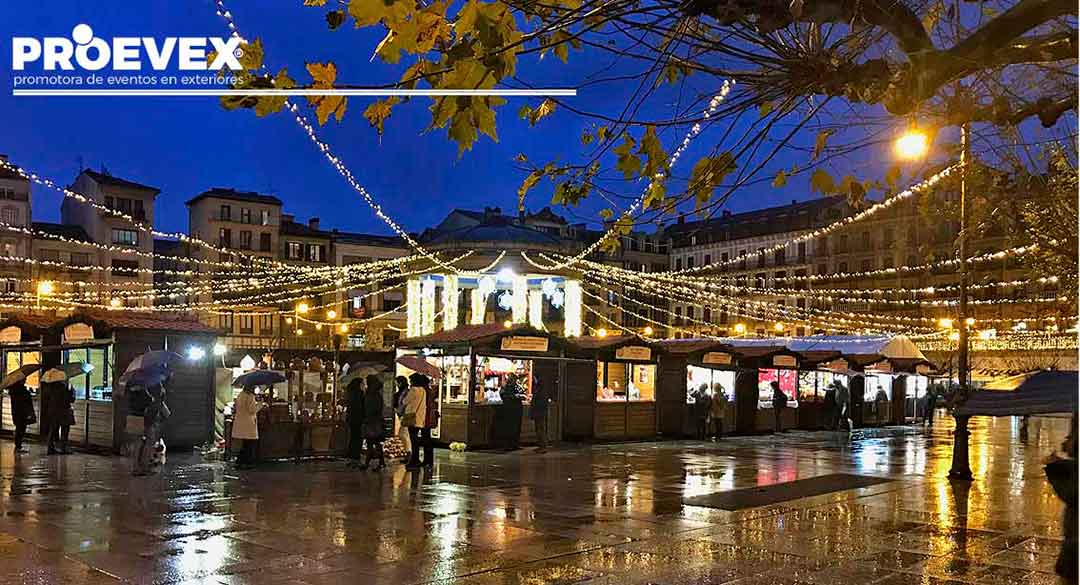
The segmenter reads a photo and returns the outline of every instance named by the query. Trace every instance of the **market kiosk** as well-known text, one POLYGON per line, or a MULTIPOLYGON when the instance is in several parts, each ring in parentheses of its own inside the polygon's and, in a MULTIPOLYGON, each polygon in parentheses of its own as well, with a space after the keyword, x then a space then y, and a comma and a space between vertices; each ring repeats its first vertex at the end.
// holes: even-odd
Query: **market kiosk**
POLYGON ((802 358, 798 387, 798 429, 817 430, 828 428, 833 424, 836 410, 835 404, 829 404, 826 399, 830 386, 839 381, 846 387, 850 387, 851 379, 857 372, 852 371, 850 362, 842 357, 839 351, 824 350, 826 351, 805 351, 799 352, 802 358))
POLYGON ((603 440, 618 440, 651 438, 657 436, 658 353, 653 343, 631 336, 578 337, 570 342, 569 350, 574 358, 594 361, 593 377, 595 381, 592 392, 581 396, 577 387, 574 396, 567 395, 567 422, 573 421, 574 430, 588 438, 603 440), (591 432, 586 433, 585 421, 591 420, 591 432))
MULTIPOLYGON (((564 367, 565 341, 545 331, 522 325, 485 324, 481 325, 463 325, 429 335, 401 340, 397 345, 397 359, 408 356, 421 359, 440 371, 441 375, 432 383, 438 388, 441 417, 432 434, 442 443, 463 442, 471 448, 492 446, 498 439, 492 435, 507 422, 499 417, 517 416, 516 412, 504 406, 500 394, 510 374, 517 374, 524 392, 520 426, 520 442, 526 443, 536 442, 535 427, 530 415, 531 400, 537 384, 544 384, 554 402, 547 408, 549 439, 560 435, 560 390, 564 367)), ((409 369, 399 364, 399 375, 409 369)))
POLYGON ((932 365, 929 361, 919 358, 896 358, 884 357, 866 368, 867 388, 866 395, 869 401, 870 392, 869 387, 873 386, 874 395, 880 399, 883 390, 887 389, 886 395, 887 407, 877 414, 880 421, 876 424, 903 424, 909 420, 913 420, 921 414, 921 405, 929 386, 929 375, 932 370, 932 365))
POLYGON ((732 340, 732 350, 739 368, 746 371, 744 375, 736 376, 735 418, 735 430, 741 434, 769 432, 774 429, 774 420, 771 383, 775 381, 779 383, 781 391, 788 397, 787 407, 782 414, 782 424, 785 429, 795 428, 798 421, 798 372, 800 360, 799 355, 781 345, 748 344, 739 345, 740 340, 732 340))
MULTIPOLYGON (((4 375, 22 366, 40 363, 43 333, 56 319, 35 315, 24 315, 0 321, 0 361, 3 365, 4 375)), ((27 434, 40 435, 41 404, 40 383, 40 373, 34 373, 26 379, 26 384, 32 395, 34 413, 38 415, 38 421, 28 427, 27 434)), ((0 394, 0 428, 6 433, 14 433, 10 399, 0 394)))
POLYGON ((704 416, 704 405, 698 404, 698 397, 704 391, 711 399, 718 391, 724 393, 728 400, 728 406, 723 423, 723 433, 730 433, 737 428, 736 381, 738 373, 735 354, 730 347, 718 341, 709 339, 670 339, 656 342, 661 351, 658 400, 659 410, 659 433, 667 437, 696 437, 700 432, 699 425, 704 416))

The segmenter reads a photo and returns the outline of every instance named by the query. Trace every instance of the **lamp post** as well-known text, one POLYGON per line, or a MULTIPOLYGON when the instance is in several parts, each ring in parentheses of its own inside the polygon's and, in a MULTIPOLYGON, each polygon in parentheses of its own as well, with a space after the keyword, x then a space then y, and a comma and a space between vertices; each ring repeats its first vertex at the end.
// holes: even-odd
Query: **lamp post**
MULTIPOLYGON (((966 177, 970 156, 970 125, 966 122, 961 125, 960 184, 960 228, 958 236, 959 257, 959 307, 957 323, 958 343, 957 365, 958 383, 957 397, 953 401, 954 406, 960 404, 966 399, 969 388, 969 331, 971 324, 968 316, 967 211, 966 177)), ((972 476, 969 461, 969 416, 955 416, 954 445, 951 469, 948 475, 950 479, 971 480, 972 476)), ((921 158, 929 149, 929 137, 923 132, 914 129, 907 132, 896 141, 895 146, 896 153, 903 158, 921 158)))

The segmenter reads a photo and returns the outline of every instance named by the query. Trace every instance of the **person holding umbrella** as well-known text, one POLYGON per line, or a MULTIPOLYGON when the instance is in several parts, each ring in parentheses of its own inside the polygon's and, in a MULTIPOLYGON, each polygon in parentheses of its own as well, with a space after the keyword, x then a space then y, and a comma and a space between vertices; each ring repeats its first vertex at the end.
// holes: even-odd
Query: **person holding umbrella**
POLYGON ((52 455, 70 453, 68 446, 68 439, 70 427, 76 423, 75 416, 72 406, 75 400, 75 394, 69 384, 69 380, 83 375, 92 370, 92 366, 81 362, 71 362, 57 366, 46 371, 42 377, 43 387, 43 393, 48 399, 45 417, 49 424, 49 433, 47 454, 52 455))
POLYGON ((258 430, 257 415, 262 405, 257 399, 254 392, 255 384, 244 384, 242 392, 236 398, 234 402, 234 408, 232 432, 232 438, 242 441, 242 449, 237 457, 237 468, 244 468, 254 467, 257 456, 258 430))
POLYGON ((15 445, 15 453, 27 452, 22 447, 27 427, 37 421, 32 402, 32 396, 25 383, 27 377, 40 369, 40 364, 27 364, 13 371, 0 380, 0 388, 7 388, 11 404, 12 421, 15 427, 14 439, 15 445))

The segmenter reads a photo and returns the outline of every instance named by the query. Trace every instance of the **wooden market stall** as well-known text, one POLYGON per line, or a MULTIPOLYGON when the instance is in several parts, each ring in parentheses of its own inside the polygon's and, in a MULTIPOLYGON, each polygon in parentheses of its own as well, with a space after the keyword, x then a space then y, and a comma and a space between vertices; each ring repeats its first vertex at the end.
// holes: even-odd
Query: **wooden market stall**
MULTIPOLYGON (((490 447, 499 442, 498 429, 503 429, 510 417, 516 418, 519 414, 512 405, 503 403, 500 391, 506 384, 509 374, 516 374, 521 381, 523 392, 519 439, 522 444, 536 442, 535 426, 530 416, 531 400, 537 384, 543 384, 554 402, 549 405, 547 416, 549 440, 561 436, 562 423, 561 419, 563 387, 562 380, 566 379, 566 343, 564 339, 523 324, 508 326, 496 324, 464 325, 425 336, 410 338, 397 342, 398 362, 404 357, 421 358, 441 373, 433 383, 438 389, 441 416, 438 426, 431 434, 442 443, 462 442, 471 448, 490 447)), ((398 375, 407 374, 413 369, 399 363, 398 375)))
MULTIPOLYGON (((76 422, 69 431, 72 446, 117 451, 130 436, 126 433, 128 406, 125 400, 114 400, 114 382, 135 357, 150 350, 170 349, 184 356, 172 367, 173 375, 168 385, 166 401, 172 413, 165 425, 164 437, 170 448, 189 447, 212 440, 214 404, 213 368, 209 356, 218 332, 197 321, 130 312, 79 312, 65 317, 34 315, 19 315, 0 323, 0 332, 7 331, 7 341, 1 347, 5 372, 36 359, 47 369, 64 363, 83 362, 94 367, 89 373, 73 380, 70 385, 76 399, 73 405, 76 422)), ((35 409, 41 421, 40 401, 35 399, 35 409)), ((10 415, 6 415, 6 423, 10 425, 10 415)))
POLYGON ((736 377, 735 424, 736 432, 743 434, 769 432, 774 429, 774 419, 771 382, 779 383, 781 390, 788 398, 787 406, 782 413, 782 424, 785 429, 795 428, 798 421, 798 372, 800 365, 800 355, 772 339, 733 339, 728 341, 737 364, 746 373, 736 377))
POLYGON ((808 430, 818 430, 831 427, 835 422, 836 410, 835 403, 830 404, 827 398, 830 386, 836 381, 848 387, 853 373, 849 362, 841 357, 842 353, 832 350, 808 350, 798 352, 802 358, 799 371, 797 428, 808 430))
MULTIPOLYGON (((27 314, 22 314, 0 321, 0 363, 5 374, 22 366, 41 362, 41 348, 45 330, 55 322, 55 317, 27 314)), ((27 434, 39 436, 41 427, 40 422, 41 405, 40 382, 40 373, 35 373, 27 378, 26 384, 32 395, 34 413, 38 415, 38 422, 28 427, 27 434)), ((10 400, 5 391, 0 398, 0 428, 6 435, 14 432, 10 400)))
POLYGON ((724 392, 728 400, 728 406, 723 423, 723 433, 731 433, 737 428, 736 379, 740 372, 735 355, 730 346, 713 339, 692 338, 688 339, 669 339, 656 342, 660 352, 660 369, 658 395, 659 417, 658 429, 660 434, 666 437, 696 437, 700 432, 699 425, 704 416, 704 405, 697 404, 697 397, 703 390, 712 397, 718 389, 724 392))
POLYGON ((629 335, 625 336, 581 337, 570 341, 570 356, 593 362, 592 378, 594 383, 589 391, 575 386, 573 395, 567 394, 567 425, 575 429, 574 435, 584 439, 615 440, 655 438, 658 432, 657 394, 658 390, 658 352, 654 343, 629 335))

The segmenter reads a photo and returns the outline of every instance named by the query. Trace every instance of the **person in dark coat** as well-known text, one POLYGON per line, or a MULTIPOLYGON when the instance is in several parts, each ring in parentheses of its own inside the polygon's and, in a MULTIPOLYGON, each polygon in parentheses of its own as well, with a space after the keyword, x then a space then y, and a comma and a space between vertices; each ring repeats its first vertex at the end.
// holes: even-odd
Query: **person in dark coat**
POLYGON ((14 440, 16 453, 22 453, 27 451, 22 447, 27 427, 36 420, 33 408, 32 396, 24 381, 19 381, 8 388, 11 405, 12 420, 15 427, 14 440))
POLYGON ((1065 457, 1052 456, 1045 469, 1056 494, 1062 499, 1065 505, 1062 528, 1063 537, 1055 567, 1056 573, 1069 583, 1078 583, 1078 547, 1077 482, 1077 444, 1078 438, 1077 415, 1074 411, 1071 419, 1069 432, 1061 447, 1065 457))
POLYGON ((504 431, 504 448, 508 450, 517 450, 520 445, 520 437, 523 414, 522 392, 518 377, 512 374, 507 377, 507 381, 500 393, 502 401, 502 406, 497 414, 501 417, 504 431))
POLYGON ((72 405, 75 399, 73 390, 64 382, 53 382, 43 384, 44 392, 49 395, 48 406, 49 433, 47 453, 53 455, 70 453, 68 446, 69 429, 76 422, 72 405))
POLYGON ((935 388, 930 388, 925 396, 924 419, 925 426, 932 427, 938 400, 938 395, 935 388))
POLYGON ((360 462, 363 458, 363 427, 364 417, 365 381, 361 378, 356 378, 348 383, 346 390, 346 419, 349 429, 348 457, 352 460, 349 465, 353 467, 363 467, 360 462))
POLYGON ((823 406, 824 410, 824 426, 828 429, 833 429, 836 424, 837 411, 836 394, 835 385, 831 384, 826 390, 824 396, 824 402, 823 406))
POLYGON ((774 432, 783 432, 782 421, 783 412, 787 405, 787 397, 782 391, 778 382, 771 382, 772 392, 772 399, 775 421, 774 432))
POLYGON ((405 454, 401 459, 401 463, 408 463, 411 450, 411 443, 407 425, 403 424, 401 418, 401 414, 403 411, 403 402, 405 397, 409 390, 409 380, 404 376, 397 376, 395 379, 395 391, 393 397, 393 407, 398 429, 397 438, 401 441, 405 454))
POLYGON ((530 418, 533 420, 538 444, 537 452, 545 452, 548 444, 548 437, 547 416, 549 403, 551 399, 548 385, 541 383, 538 378, 534 378, 532 402, 530 408, 530 418))
POLYGON ((362 433, 368 447, 366 458, 361 468, 366 469, 373 459, 378 459, 378 465, 373 469, 382 471, 386 466, 383 449, 384 431, 384 421, 383 417, 384 403, 382 392, 382 382, 377 375, 369 375, 366 379, 366 389, 364 393, 362 433))

